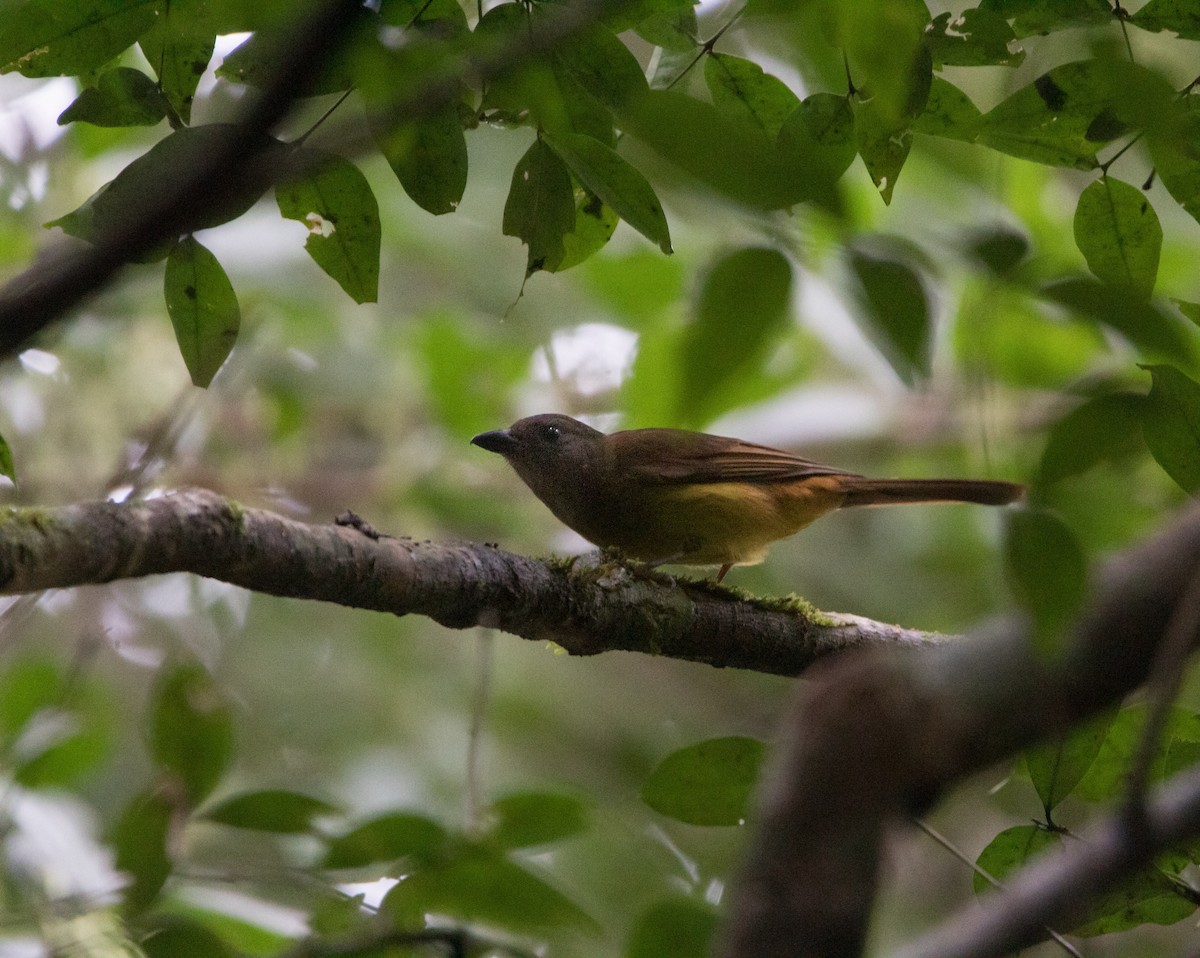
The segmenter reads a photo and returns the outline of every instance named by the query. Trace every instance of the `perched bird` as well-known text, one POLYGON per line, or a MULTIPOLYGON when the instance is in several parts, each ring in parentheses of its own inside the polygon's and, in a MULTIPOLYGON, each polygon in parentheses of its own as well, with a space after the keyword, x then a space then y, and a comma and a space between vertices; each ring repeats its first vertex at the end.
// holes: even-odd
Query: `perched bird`
POLYGON ((1000 481, 960 479, 872 479, 810 461, 782 451, 731 438, 675 429, 651 428, 605 434, 563 414, 543 414, 521 419, 509 428, 475 435, 471 443, 503 456, 532 491, 564 523, 596 546, 617 548, 632 557, 654 564, 719 565, 718 583, 733 565, 760 563, 770 542, 792 535, 826 513, 842 507, 927 502, 964 502, 1002 506, 1022 497, 1022 485, 1000 481))

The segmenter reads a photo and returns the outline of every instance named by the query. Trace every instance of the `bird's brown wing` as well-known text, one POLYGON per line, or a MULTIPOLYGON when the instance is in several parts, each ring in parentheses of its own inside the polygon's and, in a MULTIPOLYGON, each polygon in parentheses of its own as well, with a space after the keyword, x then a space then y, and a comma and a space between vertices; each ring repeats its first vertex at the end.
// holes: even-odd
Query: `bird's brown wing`
POLYGON ((617 433, 609 437, 618 470, 642 479, 667 483, 782 482, 824 475, 852 476, 856 474, 801 458, 783 451, 735 439, 672 429, 641 429, 617 433))

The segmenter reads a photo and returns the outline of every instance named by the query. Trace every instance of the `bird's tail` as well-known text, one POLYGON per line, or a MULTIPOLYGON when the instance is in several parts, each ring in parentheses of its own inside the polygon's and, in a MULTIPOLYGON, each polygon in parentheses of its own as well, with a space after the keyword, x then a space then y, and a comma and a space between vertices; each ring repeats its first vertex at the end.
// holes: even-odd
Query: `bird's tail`
POLYGON ((845 496, 841 507, 882 505, 927 502, 964 502, 997 506, 1006 505, 1020 499, 1025 491, 1023 485, 1004 481, 957 479, 878 479, 854 477, 844 479, 842 486, 845 496))

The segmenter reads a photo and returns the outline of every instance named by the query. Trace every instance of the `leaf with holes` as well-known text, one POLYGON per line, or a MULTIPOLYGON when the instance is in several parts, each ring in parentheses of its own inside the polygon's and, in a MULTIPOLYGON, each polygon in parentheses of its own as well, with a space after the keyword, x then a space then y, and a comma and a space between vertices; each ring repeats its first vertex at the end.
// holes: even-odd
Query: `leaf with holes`
POLYGON ((530 147, 515 167, 503 215, 502 229, 504 234, 517 237, 528 247, 526 275, 542 270, 554 271, 560 267, 565 255, 564 237, 574 229, 576 221, 574 189, 569 172, 561 159, 540 137, 530 147))
POLYGON ((302 179, 282 184, 276 188, 276 198, 282 216, 305 224, 309 231, 305 248, 314 261, 358 303, 375 302, 377 298, 381 233, 378 205, 366 179, 354 164, 338 156, 305 149, 298 151, 296 160, 316 170, 302 179))
POLYGON ((3 29, 0 33, 0 74, 16 71, 28 77, 42 77, 83 74, 108 62, 136 41, 155 21, 159 0, 28 0, 22 4, 6 4, 3 29))

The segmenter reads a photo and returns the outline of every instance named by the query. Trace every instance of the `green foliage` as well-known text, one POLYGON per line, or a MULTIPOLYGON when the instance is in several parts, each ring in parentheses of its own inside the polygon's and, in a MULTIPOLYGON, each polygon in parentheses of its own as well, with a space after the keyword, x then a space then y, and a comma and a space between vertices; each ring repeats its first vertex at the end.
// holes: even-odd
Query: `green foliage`
POLYGON ((507 795, 493 802, 486 814, 492 821, 488 833, 490 840, 503 848, 513 849, 544 845, 562 840, 585 831, 588 823, 586 811, 582 803, 574 797, 561 794, 524 792, 507 795))
POLYGON ((710 953, 717 922, 715 913, 709 906, 686 898, 672 897, 657 903, 640 915, 632 930, 625 952, 625 958, 689 958, 710 953))
POLYGON ((1089 186, 1080 196, 1074 222, 1075 240, 1093 274, 1106 284, 1130 290, 1139 296, 1148 299, 1152 293, 1157 273, 1162 240, 1162 230, 1153 208, 1146 197, 1137 189, 1116 179, 1104 177, 1089 186))
POLYGON ((859 300, 869 328, 896 371, 910 385, 929 372, 931 330, 928 299, 921 278, 913 268, 890 249, 860 249, 850 251, 850 266, 858 284, 859 300))
POLYGON ((164 95, 146 74, 136 69, 121 67, 101 74, 95 87, 86 89, 59 117, 60 126, 71 122, 85 122, 108 127, 155 125, 166 116, 167 105, 164 95))
POLYGON ((286 834, 312 832, 314 819, 335 814, 337 810, 333 805, 308 795, 287 790, 275 789, 238 794, 225 799, 206 809, 203 816, 211 821, 234 827, 286 834))
POLYGON ((729 737, 705 741, 679 750, 666 757, 653 771, 642 788, 642 800, 659 813, 689 824, 711 826, 729 826, 742 824, 746 817, 751 790, 757 780, 763 757, 763 744, 757 740, 744 737, 729 737))
POLYGON ((314 171, 308 175, 279 185, 276 189, 276 198, 282 215, 305 225, 309 230, 305 248, 316 263, 358 303, 375 302, 378 290, 381 227, 377 202, 365 178, 356 166, 337 156, 309 150, 297 150, 295 160, 314 171))
POLYGON ((1026 767, 1041 802, 1048 822, 1053 811, 1075 788, 1091 766, 1100 751, 1112 720, 1113 715, 1105 715, 1073 730, 1059 741, 1039 747, 1025 754, 1026 767))
MULTIPOLYGON (((463 450, 470 435, 550 406, 620 424, 761 429, 777 445, 814 437, 818 458, 876 475, 994 474, 1029 482, 1031 506, 998 521, 968 508, 830 517, 739 580, 768 591, 812 590, 820 603, 953 632, 1006 604, 1028 612, 1049 653, 1085 602, 1086 562, 1145 534, 1200 486, 1200 292, 1194 280, 1200 200, 1200 106, 1187 41, 1200 39, 1194 3, 1152 0, 1130 15, 1101 0, 989 0, 947 12, 915 0, 753 2, 742 12, 679 0, 635 0, 541 42, 573 4, 393 0, 361 5, 344 49, 309 68, 292 115, 246 144, 236 105, 261 94, 289 52, 297 8, 280 0, 24 0, 6 8, 0 72, 74 78, 61 144, 4 160, 0 262, 13 273, 36 253, 28 236, 41 219, 92 245, 125 239, 195 167, 224 152, 248 153, 142 262, 163 263, 166 306, 191 382, 206 386, 243 340, 194 421, 151 421, 185 375, 137 269, 48 345, 73 361, 64 375, 28 375, 0 407, 22 462, 22 496, 60 497, 71 480, 90 498, 114 487, 108 471, 146 441, 151 469, 170 458, 155 443, 181 432, 189 443, 164 483, 217 482, 251 502, 268 495, 314 522, 352 505, 388 531, 431 537, 494 534, 506 547, 557 548, 552 520, 463 450), (331 283, 270 234, 255 257, 244 253, 269 191, 331 283), (55 434, 28 411, 38 389, 71 420, 55 434), (51 390, 118 369, 86 399, 51 390), (34 163, 50 161, 51 187, 39 203, 34 163), (626 343, 621 356, 595 345, 595 329, 626 343)), ((237 617, 200 588, 186 617, 158 612, 168 601, 116 592, 55 633, 85 633, 72 665, 14 654, 0 662, 0 748, 11 801, 67 793, 96 812, 102 849, 128 879, 118 895, 130 938, 150 954, 370 953, 386 935, 465 922, 478 952, 692 957, 707 952, 744 841, 743 822, 763 760, 761 743, 729 732, 766 736, 789 688, 724 672, 575 669, 539 647, 508 654, 490 723, 505 792, 461 820, 462 760, 451 736, 466 712, 463 663, 416 623, 334 619, 253 598, 254 640, 238 641, 237 617), (345 883, 396 883, 378 910, 345 883), (282 903, 308 932, 274 930, 271 907, 282 903), (228 913, 203 896, 215 887, 245 895, 228 913), (679 728, 696 744, 654 763, 679 728)), ((1083 802, 1118 804, 1144 719, 1138 707, 1101 717, 1024 756, 1044 824, 1002 831, 980 860, 999 877, 1055 845, 1083 802)), ((1200 853, 1193 841, 1094 905, 1078 933, 1100 934, 1193 914, 1175 879, 1200 853)), ((1194 701, 1185 697, 1153 759, 1155 783, 1200 761, 1194 701)), ((6 911, 45 916, 43 892, 5 870, 6 911)), ((0 473, 13 478, 12 452, 0 440, 0 473)))
POLYGON ((187 806, 195 807, 213 790, 228 766, 233 754, 233 729, 231 713, 212 678, 198 665, 185 664, 164 672, 156 691, 151 724, 151 750, 154 758, 180 788, 187 806))
POLYGON ((194 384, 206 388, 233 348, 240 326, 240 310, 232 285, 216 258, 190 235, 174 245, 168 256, 164 282, 166 303, 180 349, 194 384))
POLYGON ((1036 642, 1044 649, 1054 648, 1078 613, 1086 594, 1087 580, 1087 564, 1081 548, 1069 526, 1053 513, 1038 509, 1024 509, 1012 512, 1007 517, 1005 544, 1006 569, 1016 600, 1034 619, 1036 642))
POLYGON ((1146 366, 1152 377, 1152 387, 1143 409, 1142 429, 1150 452, 1167 473, 1189 494, 1195 494, 1200 488, 1200 385, 1176 368, 1166 365, 1146 366))
POLYGON ((768 346, 788 323, 792 289, 792 266, 778 250, 756 247, 734 251, 720 258, 707 272, 692 321, 685 329, 678 349, 682 376, 675 417, 682 423, 695 426, 703 425, 721 408, 720 400, 738 380, 759 365, 768 346))
MULTIPOLYGON (((1187 892, 1168 876, 1155 869, 1148 869, 1124 881, 1116 888, 1102 895, 1093 905, 1093 916, 1070 931, 1074 935, 1089 937, 1129 929, 1145 923, 1172 924, 1192 914, 1196 906, 1188 897, 1187 892)), ((981 852, 976 864, 999 882, 1030 860, 1063 847, 1062 834, 1032 825, 1021 825, 1004 830, 981 852)), ((978 874, 974 878, 977 894, 991 890, 991 884, 978 874)))

